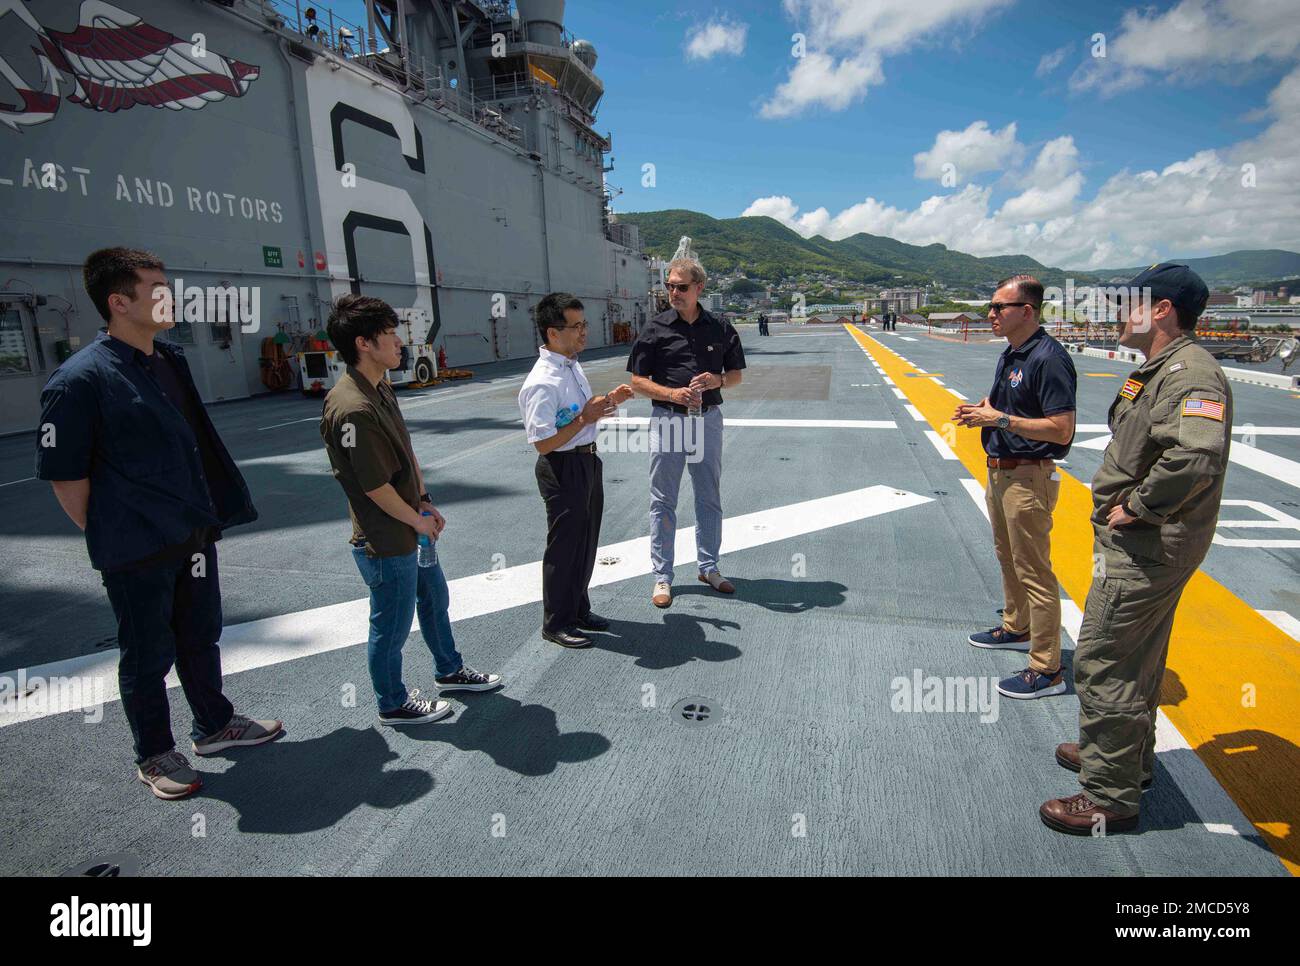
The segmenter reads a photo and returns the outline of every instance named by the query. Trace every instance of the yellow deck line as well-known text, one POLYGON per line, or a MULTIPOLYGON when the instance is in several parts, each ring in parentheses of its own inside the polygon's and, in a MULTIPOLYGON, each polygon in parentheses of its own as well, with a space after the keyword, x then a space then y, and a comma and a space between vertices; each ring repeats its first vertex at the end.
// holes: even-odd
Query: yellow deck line
MULTIPOLYGON (((1161 696, 1164 712, 1292 875, 1300 875, 1300 650, 1295 641, 1202 570, 1187 584, 1176 617, 1161 696)), ((951 422, 958 398, 929 379, 904 377, 916 369, 853 326, 844 327, 887 373, 936 431, 945 439, 974 478, 987 486, 987 473, 979 430, 959 427, 951 422)), ((1052 563, 1063 589, 1082 609, 1092 578, 1091 492, 1084 484, 1063 470, 1052 536, 1052 563)))

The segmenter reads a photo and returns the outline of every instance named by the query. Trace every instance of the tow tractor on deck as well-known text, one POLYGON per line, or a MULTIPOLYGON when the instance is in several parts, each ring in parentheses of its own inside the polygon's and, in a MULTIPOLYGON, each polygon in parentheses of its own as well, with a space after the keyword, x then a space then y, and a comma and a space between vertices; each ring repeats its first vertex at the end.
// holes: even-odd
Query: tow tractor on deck
MULTIPOLYGON (((410 384, 429 384, 439 376, 439 353, 429 341, 431 320, 428 312, 421 307, 395 309, 399 322, 397 332, 403 342, 402 357, 398 368, 389 370, 388 379, 394 386, 410 384)), ((327 391, 333 387, 346 369, 346 364, 336 350, 322 348, 298 352, 298 360, 303 394, 313 394, 327 391)), ((459 370, 450 370, 443 374, 449 377, 459 370)))

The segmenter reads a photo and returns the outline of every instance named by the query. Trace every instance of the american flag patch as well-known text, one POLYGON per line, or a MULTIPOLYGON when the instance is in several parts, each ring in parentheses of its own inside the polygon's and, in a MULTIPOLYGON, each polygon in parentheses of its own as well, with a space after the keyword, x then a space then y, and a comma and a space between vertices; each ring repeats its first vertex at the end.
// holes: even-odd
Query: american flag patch
POLYGON ((1206 399, 1187 399, 1183 402, 1182 411, 1182 416, 1199 416, 1220 421, 1224 421, 1224 406, 1222 402, 1206 399))

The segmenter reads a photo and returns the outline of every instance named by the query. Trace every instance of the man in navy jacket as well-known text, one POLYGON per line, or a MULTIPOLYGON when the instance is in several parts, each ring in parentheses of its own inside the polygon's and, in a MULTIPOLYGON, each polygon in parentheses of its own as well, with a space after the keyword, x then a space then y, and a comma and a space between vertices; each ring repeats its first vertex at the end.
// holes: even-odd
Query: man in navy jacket
POLYGON ((193 716, 192 750, 199 755, 270 741, 283 730, 280 720, 254 720, 236 713, 223 693, 219 647, 222 619, 215 543, 225 528, 257 519, 247 486, 210 421, 180 348, 156 336, 176 325, 164 265, 151 253, 112 247, 91 253, 83 268, 86 291, 107 324, 96 340, 73 355, 52 374, 42 393, 35 475, 50 482, 65 513, 84 531, 91 565, 99 571, 118 624, 120 694, 134 741, 138 777, 161 799, 183 798, 200 789, 202 781, 173 743, 165 678, 174 663, 193 716))

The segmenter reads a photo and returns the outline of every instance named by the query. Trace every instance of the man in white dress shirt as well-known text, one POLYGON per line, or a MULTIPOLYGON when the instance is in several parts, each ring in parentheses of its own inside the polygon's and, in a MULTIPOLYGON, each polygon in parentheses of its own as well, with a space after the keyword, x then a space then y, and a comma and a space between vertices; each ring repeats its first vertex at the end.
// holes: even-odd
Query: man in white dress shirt
POLYGON ((606 396, 594 396, 577 357, 586 345, 587 329, 582 302, 571 294, 562 292, 545 295, 535 310, 536 323, 544 345, 539 348, 539 358, 520 390, 518 401, 528 440, 539 452, 535 476, 547 511, 548 530, 543 565, 544 638, 567 648, 589 647, 593 641, 583 632, 608 630, 610 622, 591 611, 588 587, 595 563, 603 506, 602 464, 596 452, 597 421, 610 415, 634 394, 630 386, 622 384, 606 396))

